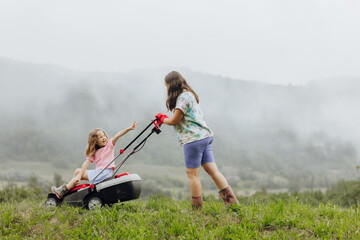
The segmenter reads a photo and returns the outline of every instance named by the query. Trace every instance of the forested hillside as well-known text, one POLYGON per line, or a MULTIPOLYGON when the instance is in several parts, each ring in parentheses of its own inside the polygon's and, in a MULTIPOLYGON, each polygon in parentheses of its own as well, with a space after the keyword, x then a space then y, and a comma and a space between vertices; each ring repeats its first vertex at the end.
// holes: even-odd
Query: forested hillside
MULTIPOLYGON (((287 188, 291 190, 298 190, 302 188, 327 187, 341 179, 355 179, 358 175, 356 167, 359 162, 358 152, 360 140, 360 128, 356 127, 360 120, 358 106, 360 102, 360 79, 352 78, 334 79, 326 81, 314 81, 304 86, 291 86, 273 85, 206 74, 184 69, 175 69, 181 72, 200 97, 200 102, 205 114, 205 120, 215 133, 214 152, 219 167, 223 169, 231 167, 232 171, 229 179, 237 188, 287 188)), ((166 89, 164 85, 164 77, 171 69, 149 69, 126 73, 82 72, 45 64, 33 64, 0 58, 0 100, 1 116, 0 161, 18 164, 22 162, 50 162, 56 167, 67 168, 69 163, 82 163, 87 140, 87 134, 92 128, 99 127, 105 130, 110 136, 129 125, 135 120, 140 122, 138 129, 122 138, 119 142, 117 148, 123 147, 154 118, 155 113, 165 112, 166 89)), ((162 133, 149 139, 144 148, 132 161, 149 164, 168 166, 183 166, 182 151, 170 126, 162 126, 162 133)), ((6 177, 6 171, 1 171, 0 176, 6 177)))

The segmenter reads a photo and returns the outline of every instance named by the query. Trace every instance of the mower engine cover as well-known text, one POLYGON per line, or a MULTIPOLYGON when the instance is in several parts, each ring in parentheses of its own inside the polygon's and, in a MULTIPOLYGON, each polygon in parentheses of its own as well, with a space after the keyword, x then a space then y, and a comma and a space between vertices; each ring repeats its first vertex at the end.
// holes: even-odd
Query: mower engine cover
POLYGON ((101 195, 102 195, 105 203, 115 203, 120 200, 122 202, 139 198, 141 191, 141 179, 139 175, 135 174, 131 174, 129 175, 121 176, 121 177, 102 182, 96 185, 96 191, 101 195))

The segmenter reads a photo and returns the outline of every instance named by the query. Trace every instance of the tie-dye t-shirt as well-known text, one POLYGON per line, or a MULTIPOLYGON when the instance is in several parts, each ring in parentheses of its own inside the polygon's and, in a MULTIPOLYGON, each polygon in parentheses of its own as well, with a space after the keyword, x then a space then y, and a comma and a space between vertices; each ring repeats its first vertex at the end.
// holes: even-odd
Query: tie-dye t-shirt
POLYGON ((203 119, 203 113, 200 106, 197 102, 195 96, 191 92, 185 91, 178 96, 175 109, 180 109, 184 115, 180 122, 176 125, 174 127, 178 139, 181 145, 203 139, 209 137, 213 136, 212 130, 208 127, 207 127, 206 123, 203 119))

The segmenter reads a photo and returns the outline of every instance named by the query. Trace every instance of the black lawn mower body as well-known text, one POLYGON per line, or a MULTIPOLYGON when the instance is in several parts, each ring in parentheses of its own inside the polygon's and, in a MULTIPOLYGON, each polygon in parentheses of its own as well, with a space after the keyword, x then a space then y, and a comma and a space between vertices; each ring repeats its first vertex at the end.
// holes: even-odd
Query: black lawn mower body
POLYGON ((66 203, 70 205, 77 206, 85 206, 90 209, 106 204, 109 205, 119 202, 123 202, 140 198, 141 188, 141 177, 137 174, 131 174, 125 173, 117 176, 113 179, 105 180, 97 184, 95 184, 93 188, 90 184, 82 184, 77 186, 65 195, 62 199, 58 199, 54 193, 49 193, 46 202, 46 206, 57 206, 66 203))

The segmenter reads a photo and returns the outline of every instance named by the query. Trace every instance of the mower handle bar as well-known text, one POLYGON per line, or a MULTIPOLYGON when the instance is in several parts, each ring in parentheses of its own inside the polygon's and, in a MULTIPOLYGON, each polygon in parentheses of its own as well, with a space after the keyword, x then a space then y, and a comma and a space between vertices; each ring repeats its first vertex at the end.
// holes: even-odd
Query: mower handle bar
POLYGON ((122 150, 124 151, 120 151, 120 153, 98 174, 95 177, 92 181, 91 184, 92 185, 97 177, 106 169, 107 169, 109 165, 113 163, 116 159, 134 143, 147 129, 154 124, 155 126, 149 135, 134 148, 115 168, 112 177, 114 177, 115 173, 119 170, 122 165, 136 150, 141 144, 143 144, 152 133, 155 132, 158 134, 160 133, 159 125, 158 124, 157 126, 155 121, 158 119, 153 119, 150 124, 140 133, 122 150))

